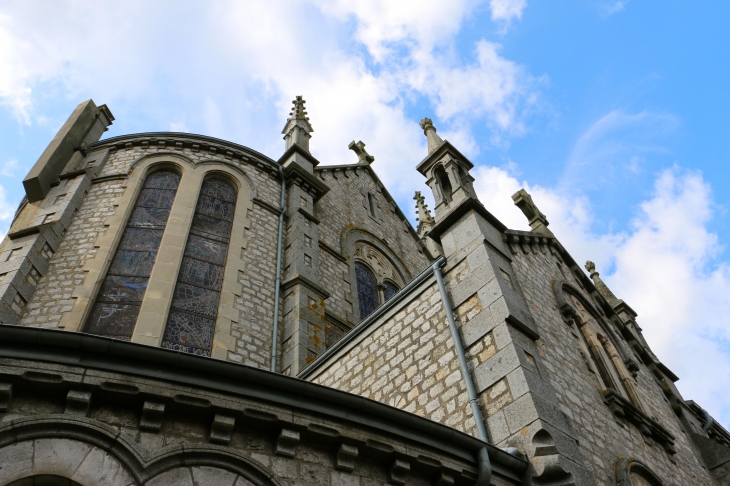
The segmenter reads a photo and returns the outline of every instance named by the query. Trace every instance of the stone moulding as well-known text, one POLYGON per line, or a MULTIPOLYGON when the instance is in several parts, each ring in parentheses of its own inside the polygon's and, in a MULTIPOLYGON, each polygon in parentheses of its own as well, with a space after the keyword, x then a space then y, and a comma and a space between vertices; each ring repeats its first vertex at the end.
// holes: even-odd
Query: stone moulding
POLYGON ((637 427, 644 437, 653 439, 663 447, 670 457, 677 452, 674 446, 674 441, 675 437, 657 422, 645 414, 632 403, 611 389, 606 389, 601 391, 602 396, 604 401, 617 418, 625 419, 637 427))
MULTIPOLYGON (((436 456, 450 471, 458 464, 465 464, 452 470, 469 479, 477 468, 477 451, 486 446, 495 473, 518 481, 528 466, 526 461, 454 429, 374 401, 323 386, 248 366, 97 336, 47 329, 0 325, 0 357, 5 363, 0 380, 24 382, 24 367, 30 365, 54 368, 60 379, 59 387, 78 387, 78 376, 90 376, 96 373, 121 373, 119 378, 139 385, 145 401, 172 404, 175 391, 168 397, 163 395, 170 387, 154 387, 153 382, 196 388, 219 409, 223 403, 217 396, 234 397, 245 402, 223 413, 240 416, 242 420, 262 420, 272 426, 302 432, 302 439, 315 436, 306 423, 313 421, 340 428, 339 436, 328 433, 329 440, 368 449, 371 443, 397 437, 397 443, 387 448, 388 461, 403 460, 416 464, 419 455, 436 456), (9 377, 3 376, 14 371, 16 375, 9 377)), ((8 421, 0 427, 0 447, 21 440, 53 434, 64 437, 78 435, 78 440, 91 441, 83 435, 92 434, 105 450, 112 450, 128 457, 138 474, 147 474, 151 477, 160 473, 156 461, 176 461, 184 455, 186 461, 199 458, 203 463, 229 456, 230 469, 237 471, 245 466, 231 449, 211 444, 187 444, 157 451, 162 455, 147 459, 130 444, 126 444, 117 429, 96 420, 76 415, 54 415, 8 421)), ((276 484, 272 479, 261 478, 256 484, 276 484)), ((86 388, 96 386, 88 381, 86 388)))

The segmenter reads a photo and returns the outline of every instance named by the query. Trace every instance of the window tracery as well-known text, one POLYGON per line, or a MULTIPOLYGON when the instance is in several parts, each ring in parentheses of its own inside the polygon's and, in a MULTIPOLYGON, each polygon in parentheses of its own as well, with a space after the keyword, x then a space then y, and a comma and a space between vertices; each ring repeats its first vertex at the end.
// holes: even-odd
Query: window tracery
POLYGON ((202 185, 172 300, 163 338, 162 347, 203 356, 210 356, 225 266, 237 197, 237 189, 230 183, 221 179, 208 179, 202 185))
POLYGON ((400 278, 393 266, 382 253, 370 245, 360 242, 355 245, 355 272, 357 287, 360 316, 361 320, 369 315, 382 304, 394 296, 401 288, 400 278))
POLYGON ((168 169, 154 172, 147 176, 130 216, 106 277, 103 282, 86 325, 85 332, 127 341, 131 338, 163 234, 180 182, 180 174, 168 169))

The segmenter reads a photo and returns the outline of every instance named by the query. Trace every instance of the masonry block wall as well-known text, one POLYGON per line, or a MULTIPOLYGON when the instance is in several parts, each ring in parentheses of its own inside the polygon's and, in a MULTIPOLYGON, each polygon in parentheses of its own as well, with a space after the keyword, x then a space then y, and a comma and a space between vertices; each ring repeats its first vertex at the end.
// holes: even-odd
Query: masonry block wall
POLYGON ((475 435, 475 422, 469 406, 464 379, 460 370, 435 277, 431 276, 428 280, 417 287, 393 307, 369 326, 367 330, 348 342, 342 349, 320 364, 307 380, 375 400, 449 426, 470 434, 475 435))
POLYGON ((330 187, 330 191, 317 203, 316 214, 320 221, 319 227, 323 253, 327 253, 321 263, 322 286, 330 290, 332 295, 327 301, 328 312, 340 320, 356 323, 360 320, 356 298, 357 287, 354 278, 354 244, 358 239, 378 244, 386 249, 385 253, 402 273, 406 283, 428 265, 430 260, 411 225, 369 165, 353 165, 346 166, 318 166, 314 173, 330 187), (343 270, 347 273, 341 278, 343 270), (358 234, 348 235, 352 231, 358 234), (347 282, 342 285, 342 278, 347 282))
MULTIPOLYGON (((587 365, 571 328, 562 318, 553 292, 549 291, 556 282, 566 281, 581 291, 586 299, 591 300, 594 289, 588 288, 584 281, 577 279, 563 257, 564 251, 537 238, 523 239, 511 246, 514 269, 539 331, 538 349, 544 370, 554 385, 555 395, 562 411, 571 423, 584 464, 589 467, 598 484, 615 484, 615 465, 617 458, 635 457, 646 464, 668 484, 712 484, 686 432, 681 426, 667 398, 649 369, 644 364, 639 364, 636 380, 641 397, 646 401, 654 419, 674 436, 676 453, 670 456, 660 443, 644 436, 635 425, 615 416, 602 399, 597 378, 587 365)), ((633 355, 626 342, 622 342, 629 354, 633 355)))
MULTIPOLYGON (((68 163, 94 168, 92 173, 62 175, 45 198, 36 203, 22 207, 13 226, 19 229, 40 225, 40 232, 30 236, 5 238, 0 249, 8 249, 5 255, 6 266, 24 261, 16 260, 23 248, 34 249, 39 236, 44 236, 44 244, 33 252, 44 259, 45 263, 36 262, 35 267, 41 269, 42 275, 20 265, 18 270, 30 272, 34 292, 27 293, 17 308, 22 311, 16 321, 19 325, 57 328, 63 317, 74 305, 74 291, 86 278, 85 265, 96 256, 98 238, 110 232, 121 232, 124 226, 109 228, 108 220, 122 209, 114 204, 127 191, 135 191, 137 187, 126 187, 126 182, 138 161, 153 156, 185 157, 194 164, 228 163, 244 173, 252 183, 252 210, 248 211, 250 222, 243 237, 247 248, 241 256, 248 268, 237 277, 242 289, 235 304, 241 318, 232 324, 231 334, 236 338, 235 348, 228 353, 229 360, 263 368, 270 366, 271 320, 273 312, 276 252, 280 186, 276 172, 239 153, 237 157, 220 145, 199 143, 188 139, 140 136, 93 148, 81 162, 72 160, 68 163), (34 221, 43 217, 47 221, 34 221), (53 214, 50 220, 45 214, 53 214)), ((6 273, 2 283, 11 283, 6 273)), ((3 318, 3 322, 12 323, 11 319, 3 318)))

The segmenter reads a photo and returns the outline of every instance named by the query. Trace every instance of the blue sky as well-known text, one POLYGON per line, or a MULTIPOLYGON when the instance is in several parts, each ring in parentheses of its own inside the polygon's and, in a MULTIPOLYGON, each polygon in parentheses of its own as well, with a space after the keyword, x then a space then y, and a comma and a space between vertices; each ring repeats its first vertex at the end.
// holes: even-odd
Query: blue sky
POLYGON ((22 178, 77 103, 88 98, 108 104, 117 119, 107 136, 146 131, 188 131, 233 140, 278 159, 283 147, 280 133, 294 95, 304 95, 315 131, 310 145, 323 164, 355 163, 356 157, 346 149, 350 140, 363 140, 376 159, 374 166, 407 213, 413 214, 412 193, 425 188, 414 168, 427 151, 418 120, 429 115, 440 132, 472 159, 480 200, 511 228, 527 229, 525 218, 513 205, 509 195, 525 186, 551 222, 551 228, 578 262, 591 258, 612 289, 639 313, 639 322, 658 356, 680 376, 679 389, 728 425, 730 420, 730 269, 728 209, 730 205, 730 180, 725 173, 730 157, 730 98, 727 83, 730 72, 730 4, 723 2, 638 1, 430 0, 307 0, 228 2, 28 2, 4 0, 0 5, 0 235, 5 233, 22 194, 22 178))

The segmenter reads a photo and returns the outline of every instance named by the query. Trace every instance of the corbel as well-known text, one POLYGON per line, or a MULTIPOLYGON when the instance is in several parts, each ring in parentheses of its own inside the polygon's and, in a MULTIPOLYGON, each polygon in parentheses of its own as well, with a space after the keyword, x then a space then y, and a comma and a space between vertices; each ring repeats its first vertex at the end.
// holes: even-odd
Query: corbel
POLYGON ((148 401, 144 401, 139 427, 142 430, 153 432, 159 432, 162 426, 165 408, 165 404, 148 401))
POLYGON ((67 394, 67 399, 64 413, 74 415, 87 416, 90 408, 91 396, 92 396, 91 392, 71 389, 67 394))
POLYGON ((219 414, 216 414, 212 422, 209 440, 212 442, 222 444, 227 444, 230 442, 235 424, 235 418, 219 414))
POLYGON ((296 452, 296 448, 300 441, 300 432, 293 430, 284 428, 281 431, 277 440, 275 448, 275 454, 287 457, 294 457, 296 452))
POLYGON ((9 408, 12 399, 13 385, 12 383, 0 383, 0 412, 7 412, 9 408))
POLYGON ((336 456, 335 465, 335 469, 350 472, 354 470, 356 460, 359 453, 358 447, 344 443, 339 446, 336 456))
POLYGON ((390 480, 393 483, 399 485, 404 485, 410 473, 411 467, 409 462, 405 460, 399 459, 395 459, 389 470, 390 480))

